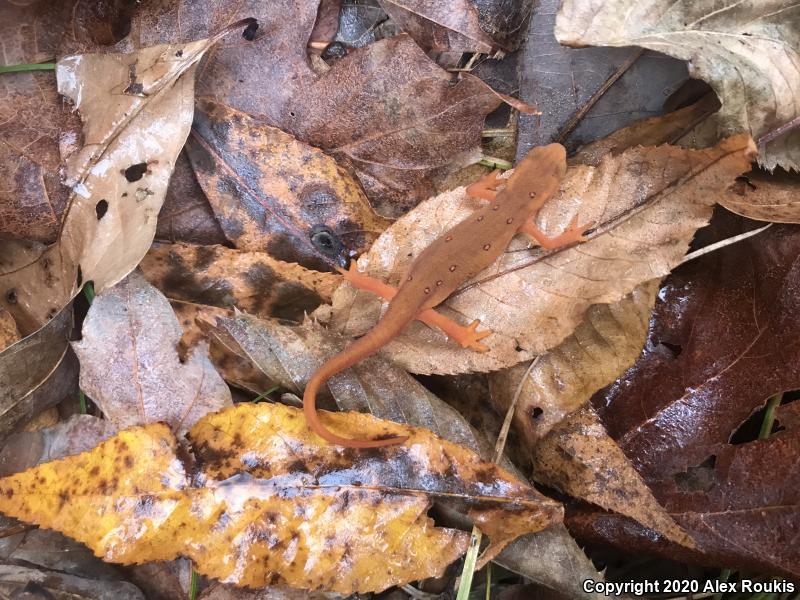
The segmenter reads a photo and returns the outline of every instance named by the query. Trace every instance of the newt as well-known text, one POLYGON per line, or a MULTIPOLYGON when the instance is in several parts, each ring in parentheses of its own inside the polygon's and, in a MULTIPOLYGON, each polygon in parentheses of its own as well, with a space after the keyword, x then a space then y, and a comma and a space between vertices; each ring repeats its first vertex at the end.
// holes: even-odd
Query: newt
POLYGON ((316 408, 316 397, 319 390, 329 378, 377 352, 399 334, 413 320, 419 320, 430 326, 439 328, 450 338, 465 348, 483 351, 488 349, 480 341, 492 332, 477 330, 480 323, 477 319, 465 327, 433 310, 464 283, 492 264, 504 251, 517 232, 527 233, 544 248, 550 249, 585 241, 584 233, 594 225, 577 226, 577 216, 562 234, 550 238, 535 225, 535 216, 547 200, 557 192, 566 171, 566 155, 564 147, 558 144, 533 148, 520 162, 509 179, 499 179, 496 171, 468 187, 468 195, 489 200, 489 204, 479 209, 435 240, 414 261, 398 289, 358 272, 353 261, 349 271, 338 269, 352 285, 379 295, 390 301, 388 308, 374 328, 318 368, 306 386, 303 399, 305 417, 310 428, 329 443, 352 448, 375 448, 403 443, 408 438, 401 436, 384 439, 349 439, 334 434, 321 423, 316 408))

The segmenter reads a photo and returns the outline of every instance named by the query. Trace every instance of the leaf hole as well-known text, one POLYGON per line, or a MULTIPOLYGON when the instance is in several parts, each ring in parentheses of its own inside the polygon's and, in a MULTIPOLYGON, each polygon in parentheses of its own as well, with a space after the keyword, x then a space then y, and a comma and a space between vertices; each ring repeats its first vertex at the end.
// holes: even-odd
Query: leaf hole
POLYGON ((107 212, 109 204, 106 199, 101 199, 96 205, 95 209, 98 221, 102 219, 107 212))
POLYGON ((134 182, 140 180, 147 171, 148 166, 146 162, 142 162, 130 166, 124 170, 124 175, 128 182, 134 182))
POLYGON ((5 297, 8 304, 16 304, 18 299, 17 294, 15 289, 12 289, 7 292, 5 297))
POLYGON ((542 416, 544 412, 542 408, 537 406, 533 408, 530 412, 530 416, 532 420, 537 420, 542 416))
POLYGON ((252 22, 247 25, 242 34, 243 38, 248 41, 254 41, 256 32, 258 30, 259 26, 257 22, 252 22))
POLYGON ((682 352, 682 347, 680 344, 676 344, 669 342, 662 341, 658 344, 669 350, 673 357, 674 358, 678 358, 682 352))
POLYGON ((716 461, 716 455, 711 455, 698 465, 690 467, 684 472, 674 474, 674 480, 678 489, 687 493, 693 492, 708 491, 714 484, 714 472, 716 461))
POLYGON ((80 265, 77 266, 76 287, 79 288, 82 286, 83 280, 82 270, 80 265))

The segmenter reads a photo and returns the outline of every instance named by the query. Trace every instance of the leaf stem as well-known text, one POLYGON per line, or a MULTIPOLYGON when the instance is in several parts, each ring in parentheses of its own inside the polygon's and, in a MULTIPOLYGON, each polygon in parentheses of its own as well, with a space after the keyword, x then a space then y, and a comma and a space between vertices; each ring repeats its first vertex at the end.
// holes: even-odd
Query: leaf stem
POLYGON ((82 390, 78 390, 78 398, 80 414, 88 414, 87 403, 85 394, 82 390))
POLYGON ((196 572, 193 567, 192 569, 190 583, 189 596, 189 600, 196 600, 199 584, 199 579, 196 572))
POLYGON ((251 402, 253 403, 257 403, 261 400, 279 389, 280 385, 274 385, 254 398, 251 402))
POLYGON ((91 305, 96 295, 93 287, 93 283, 90 281, 85 284, 83 290, 85 296, 89 304, 91 305))
POLYGON ((764 416, 758 438, 763 440, 768 438, 771 434, 775 418, 774 412, 776 408, 781 402, 783 397, 783 393, 779 393, 769 398, 766 404, 764 416))
POLYGON ((30 71, 51 70, 55 70, 56 63, 33 63, 31 64, 23 64, 0 66, 0 73, 23 72, 30 71))

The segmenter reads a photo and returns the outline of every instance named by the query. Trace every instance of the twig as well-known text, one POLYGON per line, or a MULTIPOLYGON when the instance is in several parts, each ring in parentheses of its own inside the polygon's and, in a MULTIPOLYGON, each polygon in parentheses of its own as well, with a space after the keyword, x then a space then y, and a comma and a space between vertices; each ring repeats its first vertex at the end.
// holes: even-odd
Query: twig
POLYGON ((757 141, 757 146, 762 147, 768 143, 796 128, 800 127, 800 116, 799 116, 760 137, 757 141))
POLYGON ((580 121, 586 114, 599 100, 612 85, 640 58, 645 51, 645 48, 641 48, 625 61, 588 100, 581 109, 576 112, 559 132, 554 141, 558 143, 562 143, 569 136, 580 121))
POLYGON ((687 254, 679 264, 683 264, 706 254, 736 243, 745 239, 759 234, 773 225, 773 223, 768 223, 768 224, 758 229, 754 230, 728 238, 719 241, 687 254))

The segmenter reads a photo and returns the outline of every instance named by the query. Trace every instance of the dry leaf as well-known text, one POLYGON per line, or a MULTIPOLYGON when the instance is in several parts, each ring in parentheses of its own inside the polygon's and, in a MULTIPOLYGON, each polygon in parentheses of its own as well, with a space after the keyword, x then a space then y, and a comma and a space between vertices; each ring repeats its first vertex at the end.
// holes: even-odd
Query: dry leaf
POLYGON ((49 406, 55 405, 76 387, 77 362, 68 350, 68 337, 72 328, 72 308, 68 307, 55 316, 47 325, 35 333, 13 344, 0 353, 0 396, 2 400, 0 407, 0 438, 14 430, 19 423, 26 421, 49 406))
POLYGON ((412 436, 409 445, 381 452, 388 460, 327 445, 320 446, 305 425, 300 411, 280 405, 245 405, 203 418, 189 433, 202 469, 203 488, 191 485, 175 453, 176 443, 165 424, 157 424, 126 430, 87 453, 46 464, 0 481, 0 510, 66 533, 92 547, 99 556, 125 564, 188 555, 202 574, 253 588, 276 582, 307 589, 322 587, 344 593, 381 590, 391 585, 435 575, 467 548, 468 536, 462 532, 433 527, 426 513, 430 498, 442 494, 471 504, 471 515, 492 533, 503 530, 502 519, 521 533, 539 529, 560 518, 560 508, 465 449, 436 438, 428 432, 383 422, 365 415, 323 415, 333 429, 374 433, 400 430, 412 436))
MULTIPOLYGON (((454 373, 495 370, 513 365, 558 345, 583 318, 590 305, 618 301, 644 281, 663 276, 681 260, 696 229, 707 222, 717 195, 737 176, 748 169, 756 148, 747 136, 735 136, 706 151, 666 146, 630 149, 615 157, 608 156, 597 166, 570 166, 559 193, 539 212, 537 223, 548 233, 561 232, 576 214, 582 222, 599 222, 598 231, 584 244, 547 253, 530 247, 526 239, 515 240, 501 259, 439 307, 440 311, 465 324, 475 319, 494 334, 482 341, 491 348, 486 354, 462 349, 441 334, 415 321, 387 347, 387 355, 414 373, 454 373)), ((463 187, 432 199, 394 223, 359 261, 359 269, 394 286, 404 279, 409 264, 432 240, 463 219, 480 205, 478 200, 466 198, 463 187)), ((334 294, 334 328, 352 335, 364 334, 378 319, 382 302, 371 294, 343 286, 334 294)))
POLYGON ((133 273, 117 285, 97 295, 84 321, 81 341, 71 343, 81 363, 80 386, 101 409, 106 417, 120 429, 139 424, 158 421, 166 422, 177 432, 183 432, 205 414, 231 404, 231 393, 207 357, 207 347, 200 346, 193 349, 185 361, 181 361, 176 349, 183 331, 167 300, 138 273, 133 273))
POLYGON ((507 410, 514 398, 523 377, 525 381, 519 395, 515 412, 515 425, 522 434, 529 449, 567 416, 585 404, 597 390, 611 383, 637 359, 645 341, 650 314, 658 291, 658 281, 654 280, 640 285, 630 294, 618 302, 591 306, 574 332, 557 346, 536 358, 533 367, 527 362, 490 375, 491 397, 500 410, 507 410))
MULTIPOLYGON (((758 2, 742 2, 738 0, 722 0, 712 3, 689 0, 613 0, 600 3, 565 0, 556 20, 556 37, 563 45, 642 46, 688 61, 691 76, 708 82, 721 100, 722 108, 714 118, 718 138, 746 131, 756 139, 800 116, 800 13, 796 6, 785 0, 762 0, 758 2)), ((770 170, 779 165, 787 169, 800 169, 800 133, 796 130, 768 144, 759 157, 759 162, 770 170)))
POLYGON ((10 313, 0 306, 0 352, 12 344, 22 338, 14 320, 10 313))
POLYGON ((754 171, 738 179, 719 200, 720 204, 733 212, 746 217, 759 220, 784 223, 800 223, 800 179, 797 175, 779 171, 769 174, 759 171, 754 171))
POLYGON ((224 105, 206 100, 199 102, 191 135, 186 148, 198 179, 227 238, 239 249, 268 252, 274 258, 319 269, 339 264, 348 256, 346 250, 358 252, 368 247, 389 222, 374 213, 359 184, 330 157, 318 149, 298 141, 288 134, 224 105), (333 247, 327 256, 312 241, 312 235, 321 227, 325 227, 345 248, 338 252, 333 247))
POLYGON ((591 406, 587 406, 572 414, 554 428, 533 450, 534 476, 538 482, 555 487, 572 496, 633 518, 641 524, 654 530, 668 539, 690 548, 697 547, 691 537, 673 520, 659 503, 619 447, 608 434, 591 406))
POLYGON ((138 45, 191 40, 211 34, 235 18, 255 17, 261 25, 252 42, 241 41, 217 48, 198 78, 198 94, 245 112, 352 166, 378 213, 388 217, 398 216, 429 195, 429 177, 437 171, 455 169, 477 160, 480 154, 480 136, 485 116, 497 107, 501 99, 479 79, 467 73, 457 78, 438 67, 408 35, 400 35, 356 49, 320 75, 309 62, 306 46, 317 17, 319 1, 272 0, 269 4, 259 3, 235 6, 193 1, 169 2, 146 0, 139 4, 128 41, 138 45))
POLYGON ((67 56, 58 63, 57 74, 60 92, 73 100, 84 122, 83 136, 84 146, 68 159, 66 176, 72 191, 58 241, 46 251, 15 253, 0 273, 0 301, 14 315, 18 325, 28 333, 38 328, 67 303, 87 280, 92 280, 99 291, 119 281, 140 261, 153 239, 157 216, 175 159, 188 133, 193 109, 194 66, 215 38, 182 45, 150 47, 131 54, 92 54, 67 56), (9 294, 13 294, 15 302, 9 302, 9 294))
POLYGON ((166 245, 156 244, 149 251, 140 265, 145 277, 170 299, 223 308, 235 307, 250 314, 262 317, 272 316, 298 321, 302 320, 305 312, 309 312, 324 302, 330 302, 333 291, 341 282, 339 275, 308 270, 296 264, 279 261, 262 252, 239 251, 221 246, 166 245))
MULTIPOLYGON (((473 0, 456 0, 448 2, 441 2, 426 0, 383 0, 379 3, 393 21, 427 51, 444 52, 475 52, 490 54, 499 45, 482 26, 482 18, 491 14, 483 5, 481 13, 473 0)), ((523 5, 530 9, 530 2, 524 3, 511 3, 508 8, 517 9, 519 21, 524 20, 523 5)))

